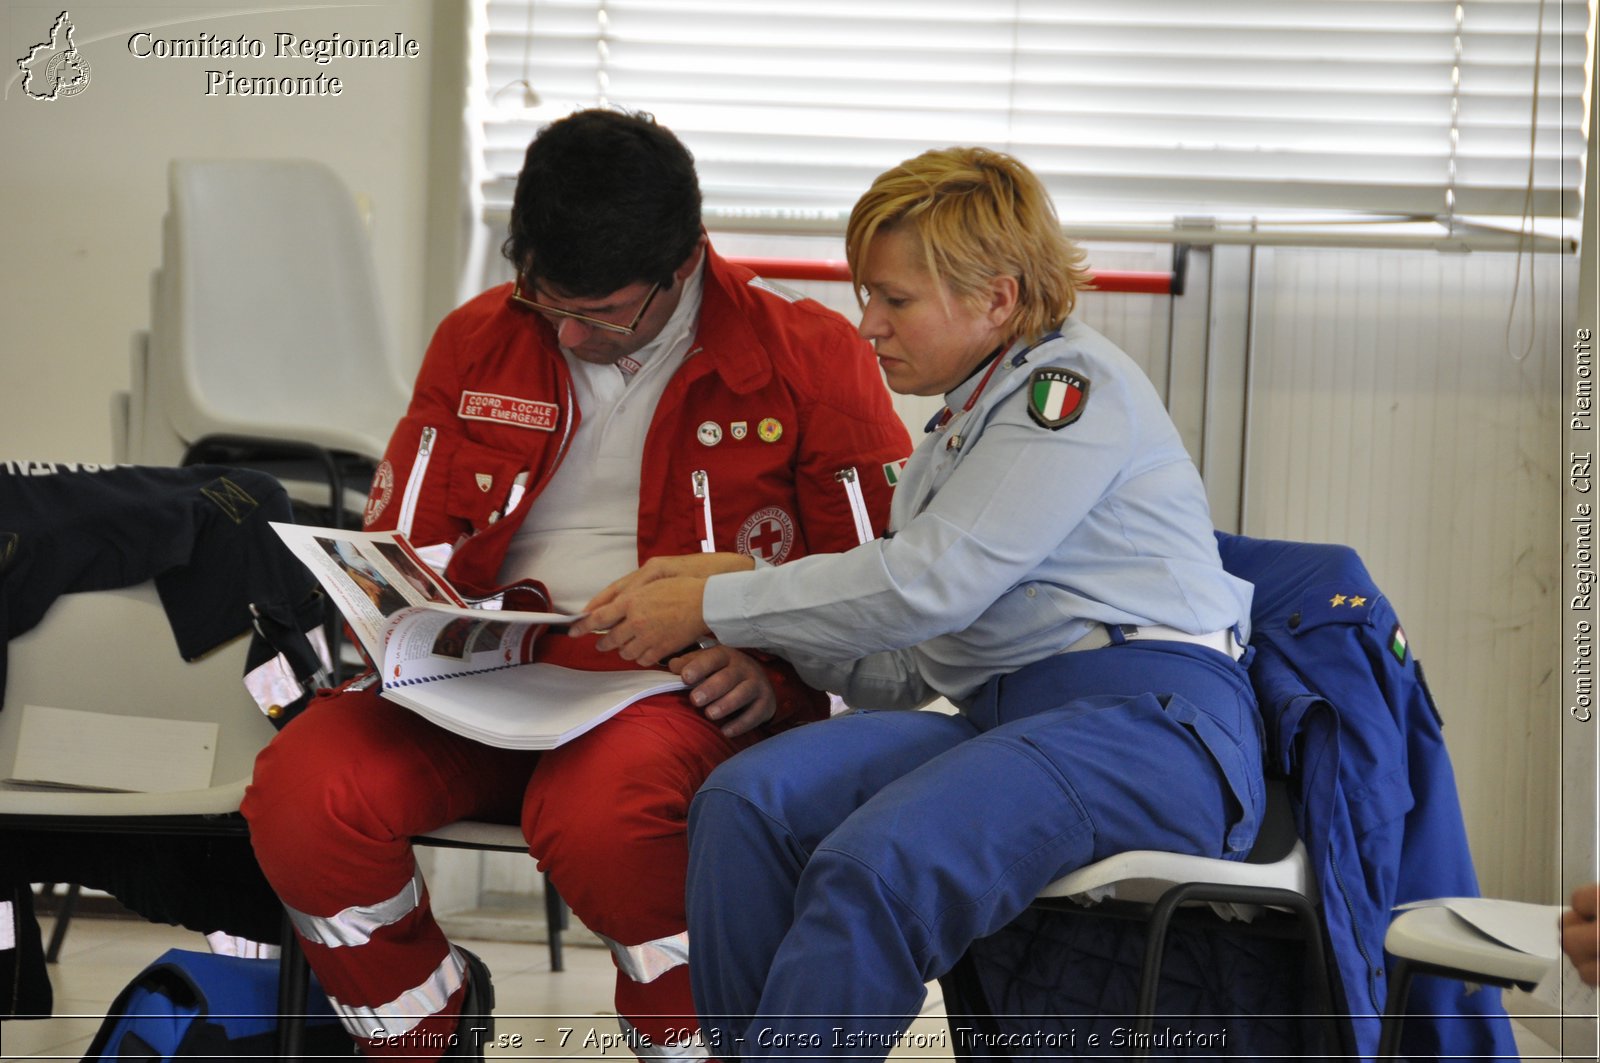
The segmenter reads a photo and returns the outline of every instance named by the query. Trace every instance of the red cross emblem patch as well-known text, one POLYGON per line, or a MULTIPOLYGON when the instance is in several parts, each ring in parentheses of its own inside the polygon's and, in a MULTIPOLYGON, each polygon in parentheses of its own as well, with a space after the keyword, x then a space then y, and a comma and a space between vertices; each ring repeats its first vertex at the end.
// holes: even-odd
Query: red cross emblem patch
POLYGON ((751 514, 744 522, 737 533, 735 549, 739 552, 777 565, 787 558, 794 540, 794 523, 789 514, 779 507, 766 507, 751 514))

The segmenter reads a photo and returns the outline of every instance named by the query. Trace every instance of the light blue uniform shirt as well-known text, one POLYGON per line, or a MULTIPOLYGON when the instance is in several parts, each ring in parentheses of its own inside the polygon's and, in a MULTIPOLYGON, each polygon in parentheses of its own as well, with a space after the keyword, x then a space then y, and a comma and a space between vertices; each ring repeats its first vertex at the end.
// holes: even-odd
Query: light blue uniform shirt
POLYGON ((859 707, 911 708, 942 694, 958 705, 987 681, 1063 650, 1099 624, 1166 625, 1195 635, 1235 628, 1246 638, 1252 587, 1222 570, 1203 484, 1154 388, 1130 357, 1093 329, 1069 319, 1059 334, 1028 350, 1020 343, 1006 352, 985 385, 979 373, 945 397, 953 416, 942 429, 929 432, 907 463, 892 503, 889 535, 842 554, 808 556, 770 570, 714 576, 704 589, 704 616, 713 634, 729 645, 768 648, 792 661, 803 678, 859 707), (1045 365, 1073 370, 1089 383, 1078 420, 1055 430, 1037 424, 1029 412, 1029 376, 1045 365), (983 390, 969 412, 962 408, 981 384, 983 390))

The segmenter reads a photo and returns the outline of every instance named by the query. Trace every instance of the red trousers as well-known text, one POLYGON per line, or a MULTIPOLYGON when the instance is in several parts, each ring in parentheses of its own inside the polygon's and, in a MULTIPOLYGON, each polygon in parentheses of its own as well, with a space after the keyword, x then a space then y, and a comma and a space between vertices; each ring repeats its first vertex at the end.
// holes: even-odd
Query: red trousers
POLYGON ((261 867, 294 919, 311 966, 366 1054, 436 1056, 456 1025, 462 995, 461 966, 432 915, 409 839, 462 818, 521 824, 530 850, 582 923, 609 941, 618 967, 615 1005, 622 1018, 660 1047, 667 1031, 697 1028, 686 963, 685 879, 687 810, 693 794, 712 769, 756 738, 728 739, 678 692, 646 699, 572 742, 544 754, 492 748, 450 733, 370 691, 326 693, 282 731, 261 755, 243 805, 261 867))

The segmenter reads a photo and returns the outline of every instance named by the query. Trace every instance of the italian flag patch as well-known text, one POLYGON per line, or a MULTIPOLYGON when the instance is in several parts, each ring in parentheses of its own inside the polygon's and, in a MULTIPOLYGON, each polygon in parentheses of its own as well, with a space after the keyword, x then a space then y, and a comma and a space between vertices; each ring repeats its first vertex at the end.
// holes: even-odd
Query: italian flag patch
POLYGON ((1390 637, 1390 651, 1402 665, 1406 662, 1408 650, 1408 644, 1405 634, 1399 624, 1396 624, 1390 637))
POLYGON ((1044 367, 1033 371, 1028 382, 1029 414, 1035 422, 1048 429, 1058 430, 1075 422, 1081 415, 1086 406, 1090 383, 1088 379, 1074 371, 1052 367, 1044 367))

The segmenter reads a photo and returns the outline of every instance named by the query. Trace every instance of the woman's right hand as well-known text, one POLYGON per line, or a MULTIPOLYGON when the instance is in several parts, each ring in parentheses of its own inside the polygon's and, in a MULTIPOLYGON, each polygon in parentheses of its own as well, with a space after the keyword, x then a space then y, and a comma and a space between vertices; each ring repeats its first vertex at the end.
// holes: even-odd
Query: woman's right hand
POLYGON ((665 578, 688 577, 703 579, 719 574, 749 571, 754 568, 754 560, 748 556, 736 553, 701 553, 688 555, 660 556, 649 559, 640 568, 610 584, 583 608, 585 614, 613 601, 620 595, 649 583, 665 578))

